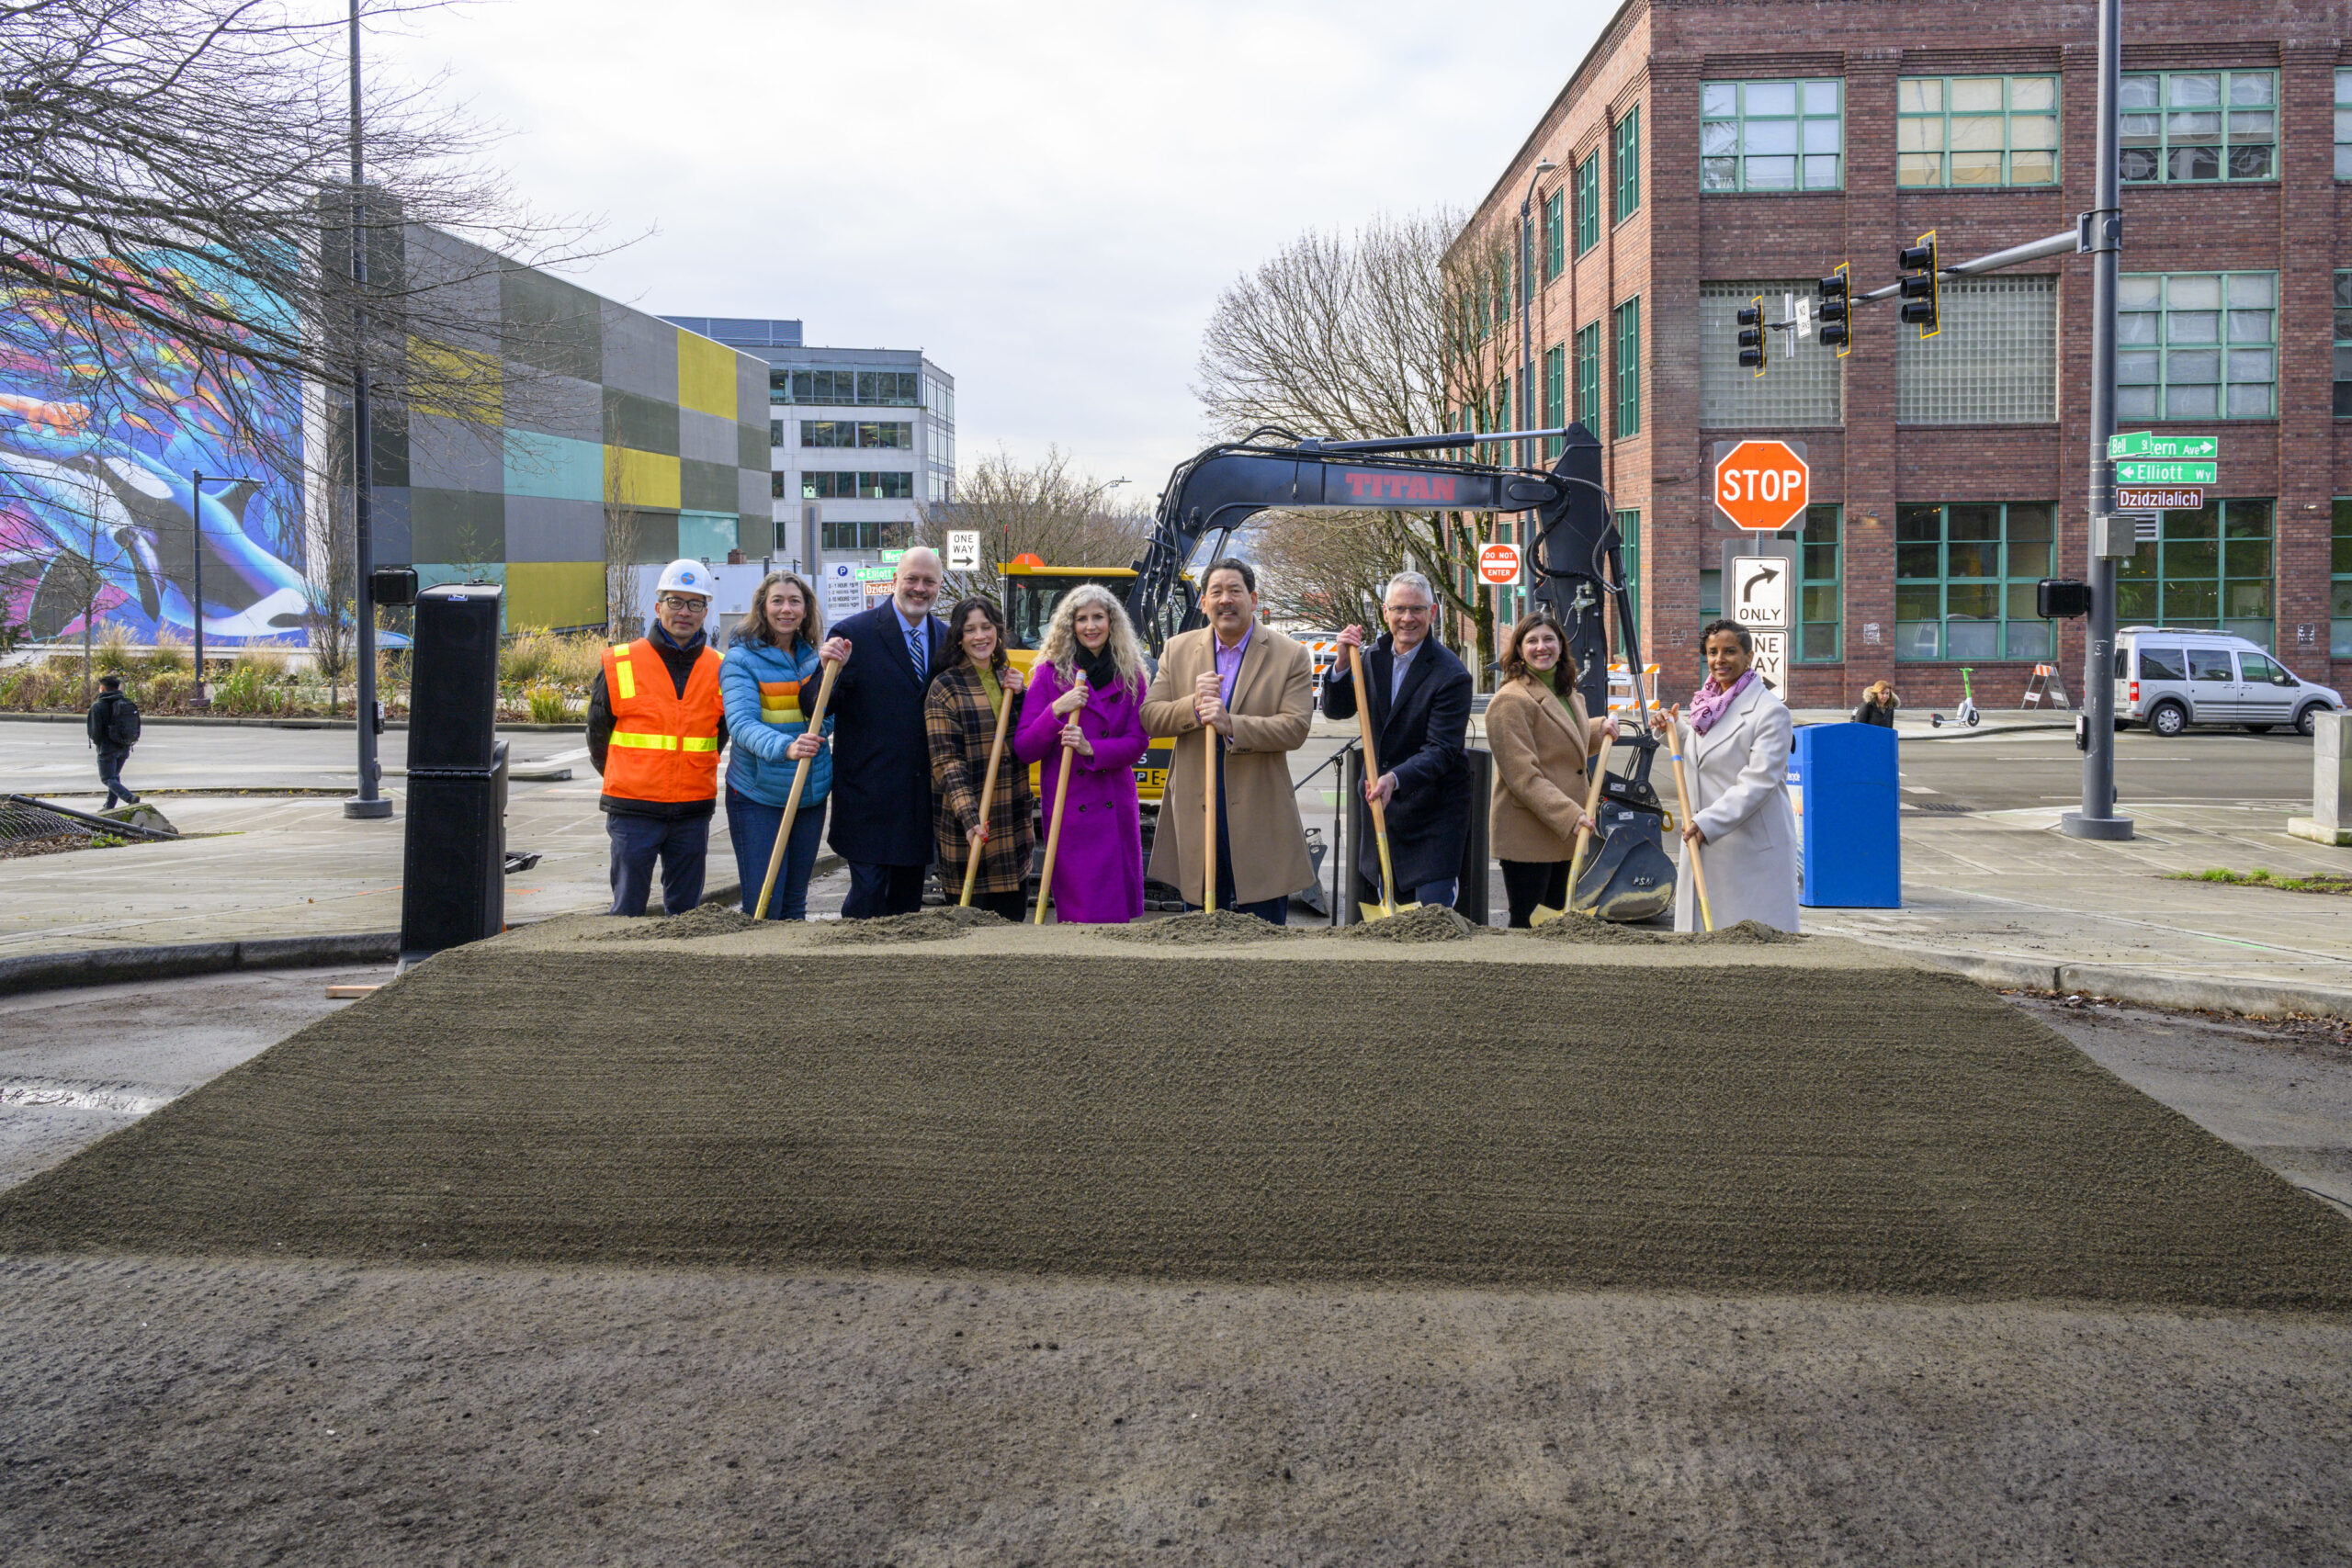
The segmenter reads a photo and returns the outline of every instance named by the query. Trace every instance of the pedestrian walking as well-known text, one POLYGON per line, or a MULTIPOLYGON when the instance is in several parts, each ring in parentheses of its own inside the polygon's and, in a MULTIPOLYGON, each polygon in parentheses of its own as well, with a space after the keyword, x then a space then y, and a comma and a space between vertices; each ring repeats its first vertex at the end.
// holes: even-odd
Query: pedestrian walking
POLYGON ((1055 919, 1061 923, 1127 923, 1144 912, 1144 878, 1138 794, 1133 770, 1149 745, 1142 712, 1147 688, 1144 650, 1125 609, 1106 589, 1089 583, 1073 590, 1059 602, 1042 638, 1015 746, 1022 764, 1044 763, 1046 816, 1055 813, 1059 755, 1066 748, 1074 753, 1062 819, 1053 891, 1055 919))
MULTIPOLYGON (((1379 902, 1453 905, 1473 811, 1465 737, 1474 688, 1472 676, 1457 657, 1430 636, 1435 599, 1427 577, 1408 570, 1395 575, 1383 590, 1383 616, 1390 629, 1364 655, 1369 728, 1384 771, 1364 782, 1364 800, 1382 804, 1396 887, 1382 886, 1381 862, 1373 834, 1358 831, 1358 871, 1383 894, 1379 902)), ((1321 709, 1328 718, 1343 720, 1359 716, 1350 649, 1364 648, 1363 627, 1350 624, 1338 636, 1343 651, 1325 681, 1321 709)))
POLYGON ((888 602, 842 620, 822 648, 823 658, 842 660, 832 695, 834 779, 828 840, 848 864, 851 886, 841 912, 846 919, 913 912, 921 907, 925 873, 933 858, 933 798, 924 706, 932 675, 939 669, 947 642, 945 624, 931 613, 940 591, 944 568, 935 551, 917 546, 900 556, 888 602))
POLYGON ((805 920, 808 886, 820 851, 833 761, 820 736, 808 733, 808 715, 821 682, 822 613, 811 585, 796 574, 778 570, 765 575, 754 594, 751 611, 731 631, 719 676, 731 749, 726 774, 725 807, 745 915, 753 915, 796 776, 805 765, 808 773, 770 908, 771 919, 805 920))
MULTIPOLYGON (((1710 676, 1691 702, 1683 752, 1690 761, 1690 818, 1685 825, 1676 897, 1676 930, 1696 931, 1702 923, 1691 866, 1693 855, 1703 853, 1706 890, 1715 930, 1750 919, 1792 933, 1799 930, 1795 820, 1786 787, 1793 728, 1789 710, 1755 674, 1752 634, 1729 621, 1717 619, 1703 628, 1701 646, 1710 676)), ((1652 714, 1653 728, 1672 742, 1682 716, 1670 708, 1652 714)))
POLYGON ((112 809, 118 802, 137 805, 140 799, 121 780, 121 770, 141 736, 142 720, 134 701, 120 690, 120 676, 107 672, 98 677, 100 694, 85 716, 88 738, 96 750, 98 775, 107 791, 104 809, 112 809))
POLYGON ((1851 722, 1874 725, 1891 728, 1894 727, 1894 715, 1900 702, 1889 682, 1880 680, 1865 690, 1862 699, 1852 714, 1851 722))
POLYGON ((592 761, 604 779, 600 807, 606 817, 614 915, 636 917, 645 913, 656 861, 660 863, 664 912, 674 917, 699 905, 705 883, 708 829, 718 794, 719 755, 727 735, 718 653, 710 648, 703 628, 712 587, 708 567, 683 558, 665 567, 657 582, 654 623, 644 638, 607 649, 589 698, 587 736, 592 761))
POLYGON ((1035 800, 1026 771, 1009 746, 998 749, 999 723, 1005 704, 1012 704, 1008 728, 1022 722, 1023 677, 1009 660, 1006 630, 1001 610, 989 599, 975 597, 956 603, 946 620, 952 633, 944 667, 932 680, 924 712, 935 807, 934 836, 944 886, 961 890, 969 858, 980 859, 971 902, 1018 924, 1028 914, 1024 883, 1035 845, 1035 800), (992 754, 997 768, 993 787, 986 785, 992 754), (989 797, 985 820, 980 810, 983 793, 989 797))
POLYGON ((1566 910, 1570 894, 1569 878, 1577 831, 1587 819, 1588 761, 1595 745, 1619 733, 1615 718, 1591 719, 1577 686, 1578 671, 1562 625, 1546 610, 1525 615, 1509 630, 1498 664, 1503 679, 1486 714, 1486 736, 1494 761, 1489 809, 1489 850, 1500 863, 1511 928, 1529 929, 1537 908, 1566 910))
POLYGON ((1215 903, 1284 925, 1289 896, 1312 881, 1313 873, 1289 771, 1288 753, 1305 743, 1315 706, 1311 656, 1302 644, 1258 626, 1254 568, 1236 557, 1212 561, 1204 575, 1200 606, 1209 625, 1169 638, 1144 703, 1143 718, 1148 735, 1176 737, 1175 754, 1155 833, 1149 876, 1190 892, 1202 891, 1212 864, 1208 858, 1209 751, 1197 737, 1216 747, 1215 903))

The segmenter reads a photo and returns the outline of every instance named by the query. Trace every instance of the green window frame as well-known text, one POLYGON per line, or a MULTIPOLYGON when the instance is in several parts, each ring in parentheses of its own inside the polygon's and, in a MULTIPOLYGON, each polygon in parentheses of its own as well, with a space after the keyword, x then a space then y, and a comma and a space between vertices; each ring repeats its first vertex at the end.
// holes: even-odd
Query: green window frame
POLYGON ((2336 498, 2333 504, 2333 530, 2331 561, 2331 610, 2330 657, 2337 659, 2352 659, 2352 499, 2336 498))
POLYGON ((1897 178, 1900 186, 1990 186, 2056 184, 2060 127, 2057 75, 1908 77, 1898 80, 1897 178))
POLYGON ((1841 78, 1703 83, 1702 107, 1701 186, 1702 193, 1842 189, 1842 79, 1841 78))
POLYGON ((1613 513, 1613 520, 1621 535, 1624 581, 1628 601, 1633 609, 1633 627, 1635 642, 1640 640, 1639 602, 1640 587, 1641 512, 1637 509, 1620 509, 1613 513))
POLYGON ((2118 565, 2117 603, 2119 626, 2141 624, 2229 631, 2270 650, 2274 634, 2274 502, 2268 498, 2215 499, 2196 511, 2169 511, 2161 514, 2158 539, 2140 544, 2134 555, 2118 565))
POLYGON ((2339 180, 2352 179, 2352 69, 2339 69, 2335 73, 2334 130, 2335 153, 2334 176, 2339 180))
POLYGON ((1606 439, 1606 424, 1601 405, 1600 323, 1593 321, 1575 333, 1576 402, 1574 415, 1596 439, 1606 439))
POLYGON ((2352 270, 2337 270, 2334 276, 2334 413, 2337 418, 2352 417, 2352 270))
POLYGON ((1600 153, 1597 150, 1576 165, 1574 190, 1575 254, 1579 257, 1598 243, 1600 236, 1600 153))
POLYGON ((2276 414, 2278 274, 2267 272, 2124 275, 2118 283, 2117 417, 2121 420, 2167 421, 2273 418, 2276 414))
POLYGON ((1899 660, 1995 661, 2002 660, 2047 661, 2055 649, 2053 624, 2036 615, 2038 581, 2053 574, 2055 502, 2034 502, 1904 503, 1896 508, 1895 658, 1899 660))
POLYGON ((1842 658, 1841 533, 1842 507, 1837 503, 1810 505, 1798 533, 1798 589, 1793 654, 1800 662, 1836 662, 1842 658))
MULTIPOLYGON (((1568 423, 1566 344, 1557 344, 1544 350, 1543 365, 1543 423, 1549 427, 1561 427, 1568 423)), ((1546 459, 1557 457, 1564 447, 1564 438, 1555 436, 1545 442, 1546 459)))
POLYGON ((1613 310, 1615 366, 1615 434, 1622 437, 1638 434, 1641 423, 1641 384, 1640 300, 1638 296, 1621 304, 1613 310))
POLYGON ((1565 267, 1565 212, 1566 201, 1566 186, 1555 188, 1544 198, 1543 209, 1544 265, 1543 274, 1547 282, 1556 279, 1565 267))
POLYGON ((1612 165, 1615 175, 1612 221, 1623 221, 1639 209, 1641 191, 1639 160, 1640 138, 1640 106, 1634 104, 1615 125, 1612 140, 1612 165))
POLYGON ((2276 70, 2224 71, 2130 73, 2120 77, 2119 175, 2125 183, 2203 183, 2276 179, 2278 108, 2278 76, 2276 70))

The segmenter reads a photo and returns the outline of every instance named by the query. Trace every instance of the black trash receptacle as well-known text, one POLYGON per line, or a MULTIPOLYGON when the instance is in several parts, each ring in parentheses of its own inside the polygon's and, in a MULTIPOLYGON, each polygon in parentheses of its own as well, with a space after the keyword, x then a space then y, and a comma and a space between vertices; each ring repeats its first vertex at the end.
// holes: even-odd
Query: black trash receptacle
POLYGON ((442 949, 495 935, 503 929, 503 820, 507 785, 507 746, 494 738, 502 590, 493 584, 448 585, 425 590, 417 596, 413 644, 401 945, 403 968, 442 949))

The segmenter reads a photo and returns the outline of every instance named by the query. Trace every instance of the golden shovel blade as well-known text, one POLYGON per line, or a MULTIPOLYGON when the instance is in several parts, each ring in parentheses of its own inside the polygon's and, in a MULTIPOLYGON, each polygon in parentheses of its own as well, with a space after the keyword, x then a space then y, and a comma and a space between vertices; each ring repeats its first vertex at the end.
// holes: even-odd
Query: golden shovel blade
POLYGON ((1417 908, 1417 904, 1406 903, 1390 907, 1374 903, 1360 903, 1362 920, 1368 922, 1402 914, 1417 908))
POLYGON ((1531 927, 1539 928, 1562 919, 1568 912, 1564 908, 1540 905, 1532 912, 1531 927))

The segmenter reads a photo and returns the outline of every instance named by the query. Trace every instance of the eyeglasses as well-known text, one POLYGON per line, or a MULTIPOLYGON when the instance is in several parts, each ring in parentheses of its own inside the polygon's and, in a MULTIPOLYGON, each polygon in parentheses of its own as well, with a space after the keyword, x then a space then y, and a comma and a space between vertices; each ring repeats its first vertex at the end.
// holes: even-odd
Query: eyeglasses
POLYGON ((694 610, 699 611, 707 608, 707 601, 699 597, 689 597, 674 595, 664 595, 656 600, 657 608, 673 611, 694 610))

